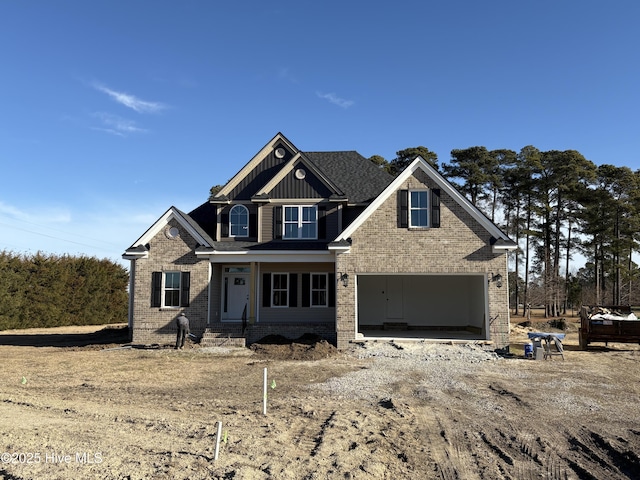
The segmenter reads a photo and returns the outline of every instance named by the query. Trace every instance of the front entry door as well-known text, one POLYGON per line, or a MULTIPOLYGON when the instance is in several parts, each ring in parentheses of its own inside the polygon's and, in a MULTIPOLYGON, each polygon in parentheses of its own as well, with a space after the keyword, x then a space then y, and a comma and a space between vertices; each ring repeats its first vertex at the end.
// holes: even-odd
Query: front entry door
POLYGON ((249 274, 227 273, 224 278, 223 291, 223 305, 222 320, 235 321, 241 321, 246 307, 246 314, 248 317, 249 303, 249 274))

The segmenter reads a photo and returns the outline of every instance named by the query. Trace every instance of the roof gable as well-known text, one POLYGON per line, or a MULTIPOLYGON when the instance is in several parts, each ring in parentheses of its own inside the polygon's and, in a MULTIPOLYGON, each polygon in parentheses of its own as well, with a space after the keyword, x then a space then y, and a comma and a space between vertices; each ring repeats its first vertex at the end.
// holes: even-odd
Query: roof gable
POLYGON ((392 176, 355 151, 315 152, 302 152, 282 134, 278 132, 211 200, 218 203, 239 200, 261 199, 266 202, 275 188, 300 165, 304 165, 304 169, 310 172, 329 189, 327 197, 335 199, 347 200, 349 204, 363 205, 373 200, 393 180, 392 176), (281 148, 283 149, 280 157, 276 151, 281 148))
POLYGON ((419 169, 429 176, 438 186, 441 190, 447 193, 450 197, 467 211, 471 217, 475 220, 491 234, 495 239, 500 240, 500 245, 503 250, 507 250, 515 248, 514 242, 494 223, 489 219, 474 205, 465 197, 446 179, 433 167, 420 157, 417 157, 406 169, 401 172, 373 202, 334 240, 339 243, 346 241, 371 215, 374 211, 403 185, 407 179, 411 176, 419 169))
POLYGON ((210 247, 213 241, 209 236, 196 222, 183 212, 172 206, 139 238, 127 250, 123 256, 125 258, 146 256, 149 253, 145 246, 174 219, 201 245, 210 247))
POLYGON ((281 170, 291 159, 300 153, 298 149, 282 134, 278 133, 246 164, 232 177, 214 197, 248 200, 253 196, 281 170), (282 152, 275 152, 281 148, 282 152))
POLYGON ((344 197, 343 192, 336 186, 334 182, 330 179, 313 163, 309 161, 303 153, 298 153, 261 189, 255 195, 260 197, 267 196, 274 198, 291 198, 297 196, 291 193, 295 190, 302 192, 307 192, 307 196, 310 198, 318 197, 322 198, 335 197, 344 197), (304 182, 304 186, 300 187, 299 182, 304 182))

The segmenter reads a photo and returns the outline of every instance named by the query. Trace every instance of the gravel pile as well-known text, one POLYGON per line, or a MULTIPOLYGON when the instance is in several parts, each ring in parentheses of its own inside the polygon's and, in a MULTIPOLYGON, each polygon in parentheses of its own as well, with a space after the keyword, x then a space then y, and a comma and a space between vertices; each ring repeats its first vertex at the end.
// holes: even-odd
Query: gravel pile
POLYGON ((411 381, 416 385, 416 391, 442 389, 464 389, 464 385, 454 380, 454 374, 472 372, 475 364, 483 362, 493 362, 502 361, 495 352, 486 350, 480 345, 471 343, 450 345, 422 342, 400 344, 392 342, 363 342, 353 347, 349 354, 355 358, 373 360, 364 368, 340 377, 332 378, 325 382, 311 387, 343 398, 354 399, 358 398, 378 402, 393 395, 399 382, 411 381))

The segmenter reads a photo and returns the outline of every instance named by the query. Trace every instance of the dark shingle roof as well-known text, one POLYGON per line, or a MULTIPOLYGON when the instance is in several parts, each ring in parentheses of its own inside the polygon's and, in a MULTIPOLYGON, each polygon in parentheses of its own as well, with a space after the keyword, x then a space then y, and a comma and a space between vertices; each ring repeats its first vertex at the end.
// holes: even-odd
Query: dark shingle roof
MULTIPOLYGON (((350 204, 367 204, 377 197, 393 180, 392 176, 355 151, 336 151, 334 152, 304 152, 305 156, 332 182, 345 194, 350 204)), ((216 233, 216 206, 207 201, 187 214, 181 212, 189 222, 198 227, 203 236, 208 239, 215 239, 216 233)), ((261 249, 283 249, 290 248, 294 245, 289 242, 268 245, 247 243, 246 245, 241 242, 215 242, 215 248, 222 250, 252 249, 259 245, 261 249)), ((326 243, 313 242, 304 246, 309 249, 326 248, 326 243)), ((302 244, 295 247, 301 248, 302 244)))
POLYGON ((305 156, 310 160, 333 182, 346 194, 350 203, 355 204, 367 203, 377 197, 395 178, 355 151, 337 151, 335 152, 304 152, 305 156))
POLYGON ((187 220, 190 220, 190 223, 199 229, 199 232, 205 239, 213 241, 216 236, 217 219, 216 214, 216 206, 208 201, 207 201, 187 214, 181 212, 187 220))

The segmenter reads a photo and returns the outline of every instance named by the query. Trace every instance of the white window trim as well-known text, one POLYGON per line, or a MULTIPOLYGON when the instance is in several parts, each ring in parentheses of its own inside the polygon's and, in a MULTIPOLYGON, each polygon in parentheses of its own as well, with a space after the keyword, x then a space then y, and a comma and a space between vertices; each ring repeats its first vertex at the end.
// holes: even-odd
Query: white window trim
POLYGON ((182 271, 175 271, 162 271, 162 286, 161 305, 161 309, 167 309, 171 310, 180 308, 180 304, 182 292, 182 271), (169 289, 166 285, 167 274, 178 274, 178 289, 172 288, 171 287, 170 291, 178 291, 178 305, 166 305, 166 294, 169 289))
MULTIPOLYGON (((271 272, 271 283, 270 290, 271 288, 270 297, 270 304, 271 308, 289 308, 290 294, 290 276, 288 272, 271 272), (286 292, 287 304, 285 305, 274 305, 274 293, 276 292, 274 278, 275 275, 282 275, 286 276, 287 286, 286 284, 286 292)), ((280 288, 276 291, 285 291, 285 289, 280 288)))
POLYGON ((239 204, 232 206, 229 212, 229 237, 241 238, 249 236, 249 228, 250 220, 248 208, 246 206, 239 204), (232 211, 237 208, 242 208, 246 214, 247 220, 245 231, 245 235, 232 235, 232 222, 231 220, 232 216, 232 211))
POLYGON ((429 228, 431 224, 430 200, 429 189, 409 189, 408 192, 408 228, 413 229, 425 229, 429 228), (413 208, 411 200, 411 194, 415 192, 424 192, 426 195, 426 206, 423 208, 413 208), (412 225, 412 210, 422 211, 420 210, 426 210, 427 214, 427 225, 412 225))
POLYGON ((283 205, 282 214, 282 240, 316 240, 318 237, 318 205, 283 205), (286 208, 294 208, 298 209, 298 219, 297 224, 299 237, 286 237, 286 225, 294 222, 286 222, 286 208), (311 237, 304 237, 300 236, 302 233, 302 226, 306 224, 310 224, 315 223, 315 236, 311 237), (313 208, 315 216, 314 222, 307 221, 303 221, 303 208, 313 208))
POLYGON ((329 304, 329 274, 325 272, 310 272, 310 279, 309 283, 310 291, 309 303, 310 308, 327 308, 329 304), (313 291, 325 291, 325 305, 313 305, 313 291), (313 289, 313 275, 324 276, 325 278, 325 287, 323 290, 319 289, 313 289))

